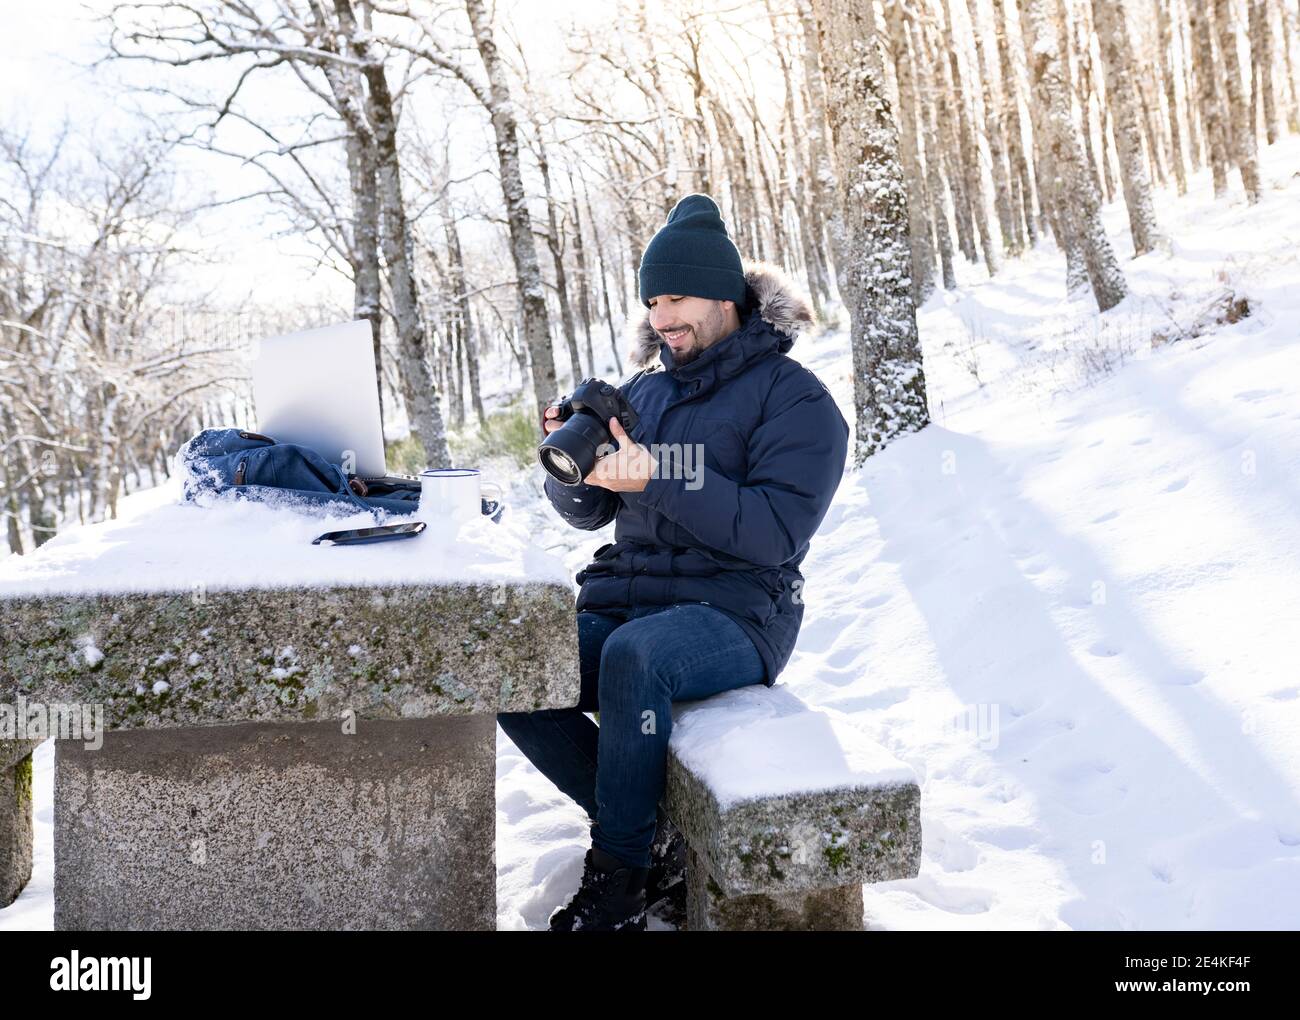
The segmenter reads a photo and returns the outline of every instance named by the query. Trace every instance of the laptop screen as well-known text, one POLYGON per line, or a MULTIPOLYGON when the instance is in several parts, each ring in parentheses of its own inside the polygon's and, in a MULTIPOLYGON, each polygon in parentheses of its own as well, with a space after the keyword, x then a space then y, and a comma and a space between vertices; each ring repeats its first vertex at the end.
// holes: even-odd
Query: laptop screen
POLYGON ((368 478, 386 475, 385 460, 371 325, 366 319, 261 340, 252 368, 253 391, 258 421, 256 431, 279 441, 305 446, 348 471, 368 478))

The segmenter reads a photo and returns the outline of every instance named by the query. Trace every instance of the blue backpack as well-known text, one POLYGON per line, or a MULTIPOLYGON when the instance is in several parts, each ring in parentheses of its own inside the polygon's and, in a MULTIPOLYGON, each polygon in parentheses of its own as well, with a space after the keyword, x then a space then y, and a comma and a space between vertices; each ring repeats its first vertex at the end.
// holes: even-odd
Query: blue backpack
POLYGON ((421 490, 419 481, 391 483, 367 480, 368 496, 358 496, 350 487, 348 474, 310 448, 290 443, 280 443, 267 436, 232 428, 205 429, 181 447, 177 456, 183 469, 183 500, 194 501, 200 494, 235 490, 240 498, 282 503, 288 496, 295 506, 341 514, 380 509, 393 514, 408 514, 417 511, 421 490))

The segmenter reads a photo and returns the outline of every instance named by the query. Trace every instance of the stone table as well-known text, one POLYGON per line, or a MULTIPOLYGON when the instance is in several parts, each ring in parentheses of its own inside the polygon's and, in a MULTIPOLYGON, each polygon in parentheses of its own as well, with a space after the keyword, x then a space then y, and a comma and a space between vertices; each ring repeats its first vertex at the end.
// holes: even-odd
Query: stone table
MULTIPOLYGON (((576 705, 579 686, 573 592, 561 562, 532 550, 517 529, 486 525, 453 548, 435 537, 366 547, 310 547, 308 535, 370 521, 320 521, 263 507, 160 506, 131 520, 81 528, 0 569, 0 598, 5 624, 0 660, 0 701, 37 720, 52 706, 102 711, 102 735, 89 741, 66 736, 55 744, 55 926, 59 929, 491 929, 495 927, 495 713, 576 705), (259 569, 234 572, 226 542, 234 529, 250 544, 238 557, 259 569), (189 543, 176 543, 178 526, 187 530, 189 543)), ((30 865, 30 802, 9 801, 0 798, 0 881, 30 865)), ((19 773, 30 728, 0 762, 0 778, 19 773)))

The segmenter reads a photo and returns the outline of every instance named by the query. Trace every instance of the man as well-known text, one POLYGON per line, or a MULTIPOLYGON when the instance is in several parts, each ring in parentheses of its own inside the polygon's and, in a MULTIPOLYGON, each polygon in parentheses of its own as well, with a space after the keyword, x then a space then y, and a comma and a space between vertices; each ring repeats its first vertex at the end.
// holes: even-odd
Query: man
MULTIPOLYGON (((592 838, 579 891, 551 919, 551 930, 646 930, 647 884, 650 904, 671 884, 680 897, 684 847, 658 806, 663 793, 672 702, 704 698, 725 690, 758 683, 772 686, 793 650, 803 613, 801 562, 842 478, 850 428, 819 378, 786 355, 800 329, 813 321, 808 302, 777 268, 756 262, 744 265, 714 202, 703 194, 683 197, 645 249, 639 271, 640 298, 649 311, 635 324, 633 361, 646 367, 619 388, 639 416, 630 436, 613 417, 608 423, 618 450, 603 457, 583 482, 570 488, 547 475, 544 489, 558 513, 574 527, 595 530, 615 520, 615 541, 596 549, 593 561, 576 576, 581 696, 576 708, 498 715, 501 726, 540 771, 589 812, 592 838)), ((544 410, 543 431, 561 428, 555 406, 544 410)))

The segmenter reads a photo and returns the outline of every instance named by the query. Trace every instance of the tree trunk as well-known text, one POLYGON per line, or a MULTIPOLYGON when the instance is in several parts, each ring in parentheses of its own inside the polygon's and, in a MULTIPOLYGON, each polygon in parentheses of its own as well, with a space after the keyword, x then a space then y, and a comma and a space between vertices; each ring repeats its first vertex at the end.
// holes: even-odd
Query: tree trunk
POLYGON ((349 129, 346 150, 353 212, 352 255, 351 263, 354 281, 354 318, 367 320, 370 324, 380 406, 381 428, 384 418, 383 389, 381 383, 383 362, 382 341, 382 304, 379 253, 379 206, 377 197, 376 160, 372 141, 349 129))
POLYGON ((942 174, 937 111, 937 89, 933 67, 922 42, 923 30, 919 24, 909 24, 904 27, 913 44, 912 49, 918 56, 917 66, 920 72, 922 126, 925 142, 925 156, 926 188, 930 203, 930 217, 933 223, 944 287, 950 291, 957 286, 953 261, 954 248, 944 200, 945 190, 942 174))
POLYGON ((1143 158, 1141 129, 1138 118, 1135 74, 1128 47, 1131 38, 1122 0, 1093 0, 1094 21, 1101 52, 1105 76, 1107 101, 1113 112, 1112 129, 1119 158, 1121 180, 1135 252, 1139 256, 1153 250, 1159 237, 1151 190, 1151 184, 1143 158))
POLYGON ((551 184, 548 154, 540 126, 537 126, 538 166, 543 180, 548 222, 547 245, 552 258, 557 296, 566 348, 570 358, 573 382, 575 386, 583 377, 574 321, 569 298, 566 269, 564 262, 564 244, 560 219, 551 184))
MULTIPOLYGON (((1194 46, 1192 29, 1188 17, 1173 19, 1172 29, 1179 41, 1184 98, 1186 106, 1186 118, 1184 122, 1187 132, 1189 162, 1191 170, 1194 174, 1209 163, 1208 142, 1204 136, 1203 124, 1199 112, 1198 90, 1193 57, 1194 46)), ((1181 0, 1185 9, 1191 0, 1181 0)))
POLYGON ((1018 254, 1023 248, 1023 237, 1019 232, 1012 211, 1012 198, 1002 115, 992 87, 991 65, 984 36, 971 13, 969 3, 967 9, 975 40, 978 72, 981 83, 985 117, 985 133, 989 147, 994 195, 994 206, 1004 247, 1012 254, 1018 254))
POLYGON ((970 198, 967 193, 965 176, 960 155, 960 146, 950 104, 961 101, 950 78, 949 65, 945 57, 944 44, 936 27, 932 26, 920 26, 917 36, 923 43, 924 60, 931 66, 935 86, 932 91, 935 107, 938 145, 934 151, 934 158, 942 160, 943 171, 951 197, 958 247, 969 263, 977 262, 978 258, 970 198))
POLYGON ((427 342, 413 267, 411 238, 405 215, 396 142, 396 127, 391 98, 382 64, 368 63, 364 72, 369 90, 367 107, 374 130, 381 209, 381 244, 388 275, 399 349, 404 400, 411 423, 423 446, 429 467, 450 467, 451 459, 435 386, 428 361, 427 342))
POLYGON ((1288 106, 1288 130, 1292 133, 1300 133, 1300 87, 1297 83, 1297 78, 1292 56, 1292 36, 1296 34, 1295 16, 1288 6, 1283 3, 1278 12, 1280 33, 1279 46, 1284 56, 1286 81, 1290 99, 1288 106))
POLYGON ((799 223, 799 244, 803 262, 803 269, 815 318, 820 321, 824 318, 823 301, 825 281, 818 278, 822 270, 812 227, 811 187, 807 185, 803 170, 809 165, 805 142, 806 133, 796 112, 795 93, 790 64, 782 41, 785 35, 770 0, 764 0, 784 86, 784 116, 782 125, 783 159, 782 186, 783 196, 787 196, 799 223))
MULTIPOLYGON (((1273 68, 1273 44, 1270 19, 1267 0, 1249 0, 1249 29, 1253 76, 1256 87, 1253 92, 1258 92, 1258 107, 1263 118, 1266 140, 1270 145, 1276 142, 1279 132, 1279 124, 1274 87, 1273 68)), ((1255 122, 1256 98, 1252 93, 1252 113, 1250 122, 1253 128, 1255 122)))
POLYGON ((922 304, 934 290, 934 251, 932 245, 932 232, 926 208, 927 198, 924 176, 918 153, 916 110, 916 85, 913 58, 908 46, 907 20, 911 18, 903 9, 902 0, 892 0, 886 4, 886 15, 899 95, 898 119, 901 160, 905 177, 911 254, 912 296, 917 305, 922 304))
POLYGON ((457 225, 444 192, 442 207, 445 240, 448 248, 448 272, 451 289, 451 298, 459 308, 458 320, 461 325, 471 403, 480 426, 486 426, 486 414, 482 399, 479 358, 480 354, 477 343, 471 304, 467 291, 463 254, 457 225))
POLYGON ((977 141, 968 112, 957 53, 954 41, 955 29, 948 0, 941 0, 947 30, 944 37, 950 73, 949 83, 957 113, 956 123, 959 163, 975 229, 979 235, 979 241, 989 276, 996 276, 1001 264, 1001 248, 989 229, 985 194, 977 141))
POLYGON ((1088 27, 1084 18, 1080 17, 1075 24, 1077 44, 1072 44, 1067 9, 1062 1, 1059 8, 1060 18, 1059 40, 1063 67, 1068 80, 1075 80, 1077 98, 1081 111, 1081 134, 1086 160, 1096 186, 1106 204, 1114 200, 1115 188, 1108 158, 1106 141, 1108 121, 1108 109, 1104 103, 1094 101, 1096 94, 1093 79, 1088 27), (1100 158, 1094 150, 1093 113, 1094 107, 1099 107, 1101 149, 1100 158))
POLYGON ((1187 179, 1181 132, 1174 66, 1170 12, 1166 3, 1161 0, 1157 0, 1153 5, 1156 13, 1158 38, 1157 42, 1158 72, 1165 96, 1170 134, 1170 155, 1179 196, 1187 194, 1187 179))
POLYGON ((482 0, 465 0, 465 6, 490 84, 491 115, 498 155, 500 181, 508 219, 512 255, 523 311, 523 338, 530 360, 534 398, 537 412, 559 394, 544 289, 520 167, 517 125, 505 72, 498 55, 490 20, 482 0))
POLYGON ((1063 186, 1060 202, 1066 209, 1076 229, 1072 231, 1082 246, 1089 277, 1099 309, 1104 312, 1121 301, 1128 291, 1125 279, 1108 241, 1101 221, 1099 197, 1085 163, 1071 113, 1069 85, 1059 50, 1057 26, 1049 14, 1047 0, 1020 0, 1021 21, 1024 32, 1031 81, 1042 108, 1047 136, 1044 141, 1063 186))
POLYGON ((584 196, 588 221, 591 225, 593 240, 596 252, 599 277, 599 287, 609 334, 615 372, 620 372, 622 368, 620 355, 617 344, 617 333, 612 312, 609 291, 609 278, 605 264, 604 247, 598 225, 593 213, 585 178, 583 182, 584 196))
POLYGON ((1238 49, 1235 13, 1228 0, 1214 0, 1215 18, 1219 31, 1220 51, 1223 63, 1228 113, 1227 141, 1241 176, 1248 204, 1259 202, 1260 192, 1256 134, 1254 128, 1254 118, 1246 108, 1238 49))
POLYGON ((1217 86, 1218 70, 1214 56, 1213 31, 1208 0, 1187 0, 1190 26, 1193 37, 1195 72, 1202 124, 1209 154, 1215 197, 1221 197, 1227 193, 1227 172, 1228 150, 1224 112, 1217 86))
MULTIPOLYGON (((813 190, 814 224, 820 235, 818 247, 822 252, 829 251, 838 284, 839 267, 846 260, 842 242, 844 234, 839 205, 836 199, 837 183, 828 132, 829 111, 825 81, 822 69, 822 51, 818 17, 809 0, 797 0, 803 38, 804 80, 808 94, 807 121, 810 160, 809 175, 813 190)), ((828 283, 832 274, 824 274, 828 283)))
POLYGON ((1013 64, 1007 30, 1007 18, 1002 0, 993 0, 993 4, 1002 86, 1011 172, 1016 198, 1014 213, 1023 221, 1025 237, 1029 248, 1037 244, 1038 231, 1034 210, 1034 195, 1033 178, 1023 140, 1022 122, 1020 117, 1019 90, 1015 68, 1013 64))
POLYGON ((907 202, 897 131, 893 120, 874 18, 874 0, 814 0, 824 36, 830 102, 828 106, 838 162, 841 204, 849 239, 850 266, 844 275, 851 287, 845 297, 850 311, 856 422, 855 464, 859 464, 900 435, 921 430, 929 421, 921 351, 910 285, 910 250, 907 202))
POLYGON ((597 370, 594 358, 589 271, 583 236, 582 219, 571 172, 569 176, 570 193, 572 197, 571 209, 573 218, 574 250, 579 282, 579 297, 578 306, 584 334, 589 375, 595 376, 600 374, 597 370))
POLYGON ((1156 114, 1158 103, 1152 99, 1155 88, 1150 72, 1135 64, 1131 68, 1141 111, 1143 130, 1139 134, 1145 136, 1151 178, 1161 189, 1168 186, 1168 173, 1166 162, 1167 141, 1160 118, 1156 114))

